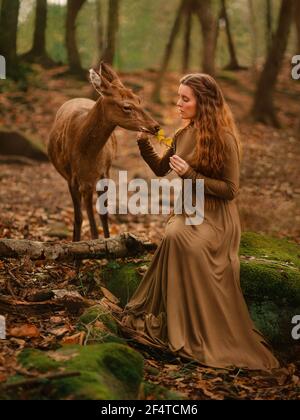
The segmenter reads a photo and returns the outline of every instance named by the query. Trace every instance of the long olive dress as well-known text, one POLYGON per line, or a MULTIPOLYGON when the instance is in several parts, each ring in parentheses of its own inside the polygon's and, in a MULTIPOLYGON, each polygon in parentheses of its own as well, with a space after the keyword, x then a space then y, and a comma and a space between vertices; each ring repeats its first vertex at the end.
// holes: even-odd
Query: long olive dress
MULTIPOLYGON (((124 309, 121 318, 122 329, 125 335, 152 346, 163 349, 175 355, 197 361, 206 366, 223 368, 236 366, 251 369, 267 370, 279 367, 279 363, 261 333, 257 331, 250 317, 240 286, 240 264, 238 255, 241 231, 238 209, 235 200, 239 187, 239 161, 237 148, 234 138, 228 134, 226 141, 225 163, 222 180, 207 178, 190 168, 183 178, 204 179, 205 202, 203 223, 196 225, 186 225, 184 214, 172 214, 167 222, 164 235, 138 288, 124 309)), ((142 156, 157 176, 164 176, 170 171, 169 158, 174 152, 190 164, 196 144, 195 128, 192 122, 175 136, 175 148, 167 151, 162 159, 154 150, 149 140, 139 139, 138 143, 142 156)))

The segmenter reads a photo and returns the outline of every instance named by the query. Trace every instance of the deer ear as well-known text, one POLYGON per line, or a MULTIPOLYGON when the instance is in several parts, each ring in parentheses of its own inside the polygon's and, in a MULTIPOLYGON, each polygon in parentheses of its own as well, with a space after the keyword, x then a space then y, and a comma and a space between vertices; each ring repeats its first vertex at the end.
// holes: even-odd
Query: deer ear
POLYGON ((99 71, 100 74, 106 78, 109 82, 115 84, 113 85, 118 85, 122 87, 124 87, 119 77, 115 71, 106 63, 103 61, 101 61, 99 71))
POLYGON ((109 83, 104 77, 99 75, 94 69, 90 69, 89 72, 89 77, 90 81, 97 92, 102 96, 109 87, 109 83))

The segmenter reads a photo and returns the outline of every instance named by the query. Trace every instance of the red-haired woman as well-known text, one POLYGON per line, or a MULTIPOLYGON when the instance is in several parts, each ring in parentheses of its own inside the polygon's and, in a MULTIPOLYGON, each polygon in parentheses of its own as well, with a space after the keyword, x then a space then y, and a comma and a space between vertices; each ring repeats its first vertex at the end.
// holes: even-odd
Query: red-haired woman
POLYGON ((167 223, 164 236, 154 255, 149 268, 136 291, 124 309, 121 320, 124 334, 144 343, 169 351, 176 355, 199 362, 204 365, 221 368, 234 367, 268 370, 280 366, 263 336, 255 327, 250 317, 240 286, 240 271, 239 250, 241 231, 238 209, 235 201, 239 188, 241 149, 240 140, 232 114, 216 81, 207 74, 188 74, 180 80, 178 106, 182 120, 187 120, 188 124, 176 133, 173 147, 161 157, 154 150, 146 134, 140 133, 137 141, 143 158, 157 176, 164 176, 173 169, 182 179, 204 179, 204 218, 202 224, 185 224, 186 214, 172 214, 167 223))

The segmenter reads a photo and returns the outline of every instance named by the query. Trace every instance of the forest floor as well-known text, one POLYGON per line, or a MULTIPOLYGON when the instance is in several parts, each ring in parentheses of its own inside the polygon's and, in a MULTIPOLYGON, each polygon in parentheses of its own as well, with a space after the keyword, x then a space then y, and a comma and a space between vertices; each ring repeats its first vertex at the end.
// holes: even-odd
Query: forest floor
MULTIPOLYGON (((249 116, 255 86, 254 77, 248 70, 235 73, 220 72, 218 79, 239 126, 243 148, 240 189, 237 199, 243 231, 254 231, 292 240, 300 244, 300 216, 299 211, 300 189, 299 179, 300 157, 300 141, 296 136, 295 128, 299 115, 300 84, 291 79, 289 66, 285 65, 274 97, 282 128, 276 129, 252 122, 249 116)), ((49 163, 34 163, 25 165, 20 163, 2 164, 0 166, 0 237, 46 241, 61 240, 70 241, 72 237, 72 224, 73 210, 66 183, 49 163)), ((232 372, 195 366, 180 360, 166 361, 147 353, 146 349, 140 349, 145 356, 145 375, 148 380, 179 391, 191 399, 229 398, 240 399, 288 399, 299 398, 300 376, 300 360, 289 361, 278 373, 247 372, 240 370, 232 372), (158 376, 151 375, 151 367, 157 368, 160 372, 158 376)), ((76 97, 91 97, 93 91, 87 82, 82 82, 61 76, 62 68, 42 71, 37 67, 26 90, 20 85, 8 84, 0 95, 0 128, 16 129, 32 136, 45 145, 56 111, 66 100, 76 97)), ((16 355, 25 346, 48 349, 73 335, 76 319, 62 311, 52 316, 12 315, 7 316, 8 338, 0 341, 0 383, 17 371, 16 355), (35 327, 31 336, 12 334, 15 326, 24 328, 35 327)), ((35 263, 24 259, 19 261, 0 262, 0 294, 8 294, 17 299, 26 299, 29 290, 45 287, 80 291, 86 297, 97 299, 99 291, 96 284, 82 288, 82 282, 100 263, 86 261, 82 269, 80 282, 73 282, 76 275, 72 265, 35 263)), ((140 88, 139 94, 151 115, 160 122, 168 136, 172 136, 174 131, 182 125, 176 109, 178 81, 181 75, 176 73, 168 73, 162 93, 163 104, 151 103, 150 94, 156 74, 150 70, 136 73, 122 73, 121 78, 127 87, 140 88)), ((128 171, 128 181, 133 178, 142 178, 148 181, 153 177, 153 173, 140 156, 136 140, 136 133, 117 128, 118 152, 110 176, 118 183, 118 174, 120 170, 128 171)), ((110 215, 110 228, 112 236, 128 231, 158 243, 163 235, 167 215, 110 215)), ((86 217, 83 224, 83 239, 89 239, 89 226, 86 217)), ((163 152, 163 148, 154 141, 158 152, 163 152)))

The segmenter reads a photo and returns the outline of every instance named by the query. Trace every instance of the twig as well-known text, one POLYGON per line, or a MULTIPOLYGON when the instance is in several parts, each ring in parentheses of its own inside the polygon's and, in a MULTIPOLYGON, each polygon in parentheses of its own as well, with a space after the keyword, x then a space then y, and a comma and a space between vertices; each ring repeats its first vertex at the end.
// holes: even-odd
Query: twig
POLYGON ((16 388, 30 386, 39 385, 41 382, 67 378, 72 377, 80 376, 81 374, 80 372, 74 371, 72 372, 66 372, 50 374, 42 375, 38 377, 28 379, 19 381, 12 383, 0 385, 0 389, 7 390, 15 389, 16 388))

